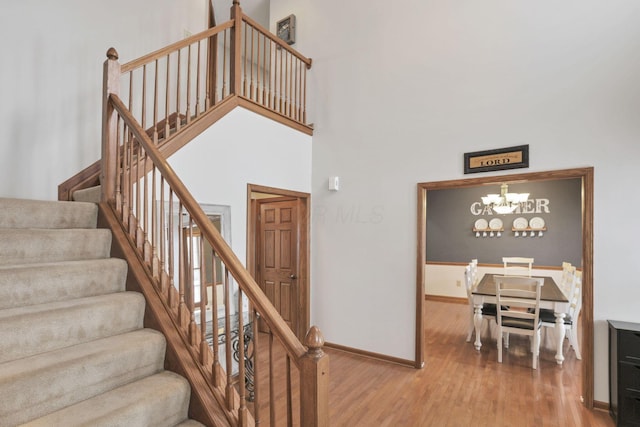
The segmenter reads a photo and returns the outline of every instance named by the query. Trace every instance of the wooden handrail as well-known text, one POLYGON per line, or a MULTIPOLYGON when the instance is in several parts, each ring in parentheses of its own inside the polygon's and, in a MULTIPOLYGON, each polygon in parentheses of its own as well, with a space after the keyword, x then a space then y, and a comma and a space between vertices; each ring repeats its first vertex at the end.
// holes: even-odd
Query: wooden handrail
POLYGON ((129 72, 163 57, 170 53, 189 46, 190 45, 218 34, 221 32, 234 26, 234 21, 231 20, 214 27, 193 35, 148 54, 136 59, 121 65, 121 72, 124 73, 129 72))

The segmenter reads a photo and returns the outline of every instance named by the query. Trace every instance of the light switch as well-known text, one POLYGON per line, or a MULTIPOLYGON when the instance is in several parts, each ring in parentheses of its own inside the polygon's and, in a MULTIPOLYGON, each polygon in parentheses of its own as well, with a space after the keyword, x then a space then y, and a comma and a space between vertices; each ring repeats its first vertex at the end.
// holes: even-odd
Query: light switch
POLYGON ((339 182, 339 177, 337 176, 332 176, 330 177, 329 178, 329 190, 332 191, 338 191, 340 183, 339 182))

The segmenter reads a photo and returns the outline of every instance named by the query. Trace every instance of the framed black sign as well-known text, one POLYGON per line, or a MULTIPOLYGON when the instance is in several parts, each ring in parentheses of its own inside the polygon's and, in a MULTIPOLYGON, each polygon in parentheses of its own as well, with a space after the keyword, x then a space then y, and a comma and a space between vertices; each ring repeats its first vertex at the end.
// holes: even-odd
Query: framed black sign
POLYGON ((466 153, 464 155, 464 174, 483 172, 529 167, 529 145, 516 146, 490 150, 466 153))

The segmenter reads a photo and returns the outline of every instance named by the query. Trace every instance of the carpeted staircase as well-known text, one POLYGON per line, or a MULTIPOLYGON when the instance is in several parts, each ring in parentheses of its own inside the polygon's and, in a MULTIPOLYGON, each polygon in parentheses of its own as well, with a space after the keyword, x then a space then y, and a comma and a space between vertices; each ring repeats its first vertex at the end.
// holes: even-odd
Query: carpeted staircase
POLYGON ((127 265, 123 260, 110 258, 111 234, 109 230, 96 228, 98 208, 95 203, 39 201, 0 198, 0 427, 20 425, 37 426, 154 426, 203 426, 198 422, 188 419, 190 388, 185 378, 164 370, 165 338, 159 332, 142 327, 145 302, 141 294, 125 291, 127 265))

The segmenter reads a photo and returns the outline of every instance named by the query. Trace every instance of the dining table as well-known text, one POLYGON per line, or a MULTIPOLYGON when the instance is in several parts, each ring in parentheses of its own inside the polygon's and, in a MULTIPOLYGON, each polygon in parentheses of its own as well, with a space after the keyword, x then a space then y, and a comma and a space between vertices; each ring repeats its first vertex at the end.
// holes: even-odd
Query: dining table
MULTIPOLYGON (((531 276, 544 279, 540 297, 540 309, 550 309, 554 311, 555 319, 555 323, 556 353, 555 358, 558 364, 561 366, 564 360, 563 351, 563 344, 565 336, 565 328, 564 319, 569 309, 569 299, 564 293, 551 276, 531 276)), ((472 293, 474 307, 475 347, 478 352, 482 346, 480 334, 483 319, 482 308, 484 303, 491 303, 496 304, 497 300, 496 295, 496 286, 493 277, 499 274, 485 273, 472 293)))

